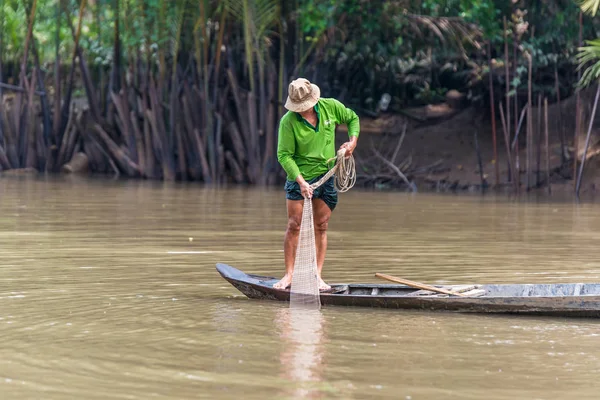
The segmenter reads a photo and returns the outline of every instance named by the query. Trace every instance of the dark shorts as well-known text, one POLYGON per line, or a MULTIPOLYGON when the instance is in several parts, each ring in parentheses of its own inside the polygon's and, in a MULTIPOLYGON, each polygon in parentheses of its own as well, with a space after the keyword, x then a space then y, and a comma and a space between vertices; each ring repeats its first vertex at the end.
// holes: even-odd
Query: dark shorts
MULTIPOLYGON (((313 198, 318 198, 324 201, 332 212, 334 210, 338 202, 338 194, 334 184, 334 176, 333 176, 324 183, 313 192, 313 198)), ((305 200, 301 193, 298 182, 286 180, 285 186, 284 186, 286 193, 286 199, 291 200, 305 200)), ((320 179, 324 175, 322 175, 307 181, 310 184, 312 184, 320 179)))

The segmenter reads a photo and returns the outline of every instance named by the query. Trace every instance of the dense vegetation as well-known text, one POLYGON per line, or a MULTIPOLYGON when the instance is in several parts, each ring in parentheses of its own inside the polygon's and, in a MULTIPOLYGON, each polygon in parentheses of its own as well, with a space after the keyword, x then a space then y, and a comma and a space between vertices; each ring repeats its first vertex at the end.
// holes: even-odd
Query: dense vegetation
MULTIPOLYGON (((468 94, 471 102, 489 113, 489 65, 495 69, 492 87, 497 104, 506 95, 505 57, 509 55, 509 96, 525 103, 531 91, 554 101, 574 94, 581 75, 577 57, 582 40, 598 38, 599 18, 593 18, 598 1, 576 2, 572 0, 525 1, 475 0, 176 0, 0 0, 0 73, 2 104, 0 115, 0 166, 4 169, 31 167, 41 171, 56 171, 75 157, 69 168, 87 164, 92 171, 117 173, 153 179, 190 179, 208 182, 270 183, 281 177, 275 156, 278 123, 289 80, 302 75, 320 84, 324 96, 335 96, 365 115, 377 115, 382 94, 391 95, 390 111, 400 112, 407 107, 439 102, 451 88, 468 94), (532 57, 531 87, 528 83, 528 55, 532 57)), ((599 59, 600 42, 593 42, 579 61, 587 66, 599 59)), ((593 67, 584 76, 587 84, 599 78, 600 67, 593 67)))

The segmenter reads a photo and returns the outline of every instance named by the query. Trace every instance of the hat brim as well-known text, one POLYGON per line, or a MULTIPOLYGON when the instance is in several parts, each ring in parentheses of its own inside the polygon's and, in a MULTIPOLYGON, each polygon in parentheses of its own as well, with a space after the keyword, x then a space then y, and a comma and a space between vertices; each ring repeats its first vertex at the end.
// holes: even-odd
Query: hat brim
POLYGON ((301 102, 293 102, 288 95, 286 102, 284 106, 287 110, 294 112, 302 112, 306 111, 315 106, 320 98, 320 88, 316 85, 311 83, 312 91, 311 95, 308 98, 301 102))

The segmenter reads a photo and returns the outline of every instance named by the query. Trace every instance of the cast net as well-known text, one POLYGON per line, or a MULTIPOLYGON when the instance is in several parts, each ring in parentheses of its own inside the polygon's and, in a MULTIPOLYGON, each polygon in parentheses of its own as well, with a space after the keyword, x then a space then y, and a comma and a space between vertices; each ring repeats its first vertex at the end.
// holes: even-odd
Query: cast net
MULTIPOLYGON (((313 213, 312 200, 305 197, 298 243, 297 247, 290 291, 290 308, 319 309, 321 305, 320 300, 319 282, 313 213)), ((337 192, 347 192, 354 184, 356 179, 354 157, 345 158, 345 149, 340 149, 337 154, 335 166, 318 181, 311 185, 314 190, 327 181, 331 176, 335 175, 334 180, 337 192)))
POLYGON ((318 271, 316 255, 316 249, 312 203, 311 199, 305 198, 304 203, 300 231, 296 253, 290 293, 290 307, 295 308, 301 308, 316 309, 320 308, 320 300, 318 271))

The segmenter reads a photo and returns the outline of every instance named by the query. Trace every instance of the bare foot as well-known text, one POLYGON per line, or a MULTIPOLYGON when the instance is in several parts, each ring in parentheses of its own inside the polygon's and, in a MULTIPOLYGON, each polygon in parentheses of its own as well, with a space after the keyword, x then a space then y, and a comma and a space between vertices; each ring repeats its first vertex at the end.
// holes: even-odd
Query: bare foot
POLYGON ((319 278, 319 290, 322 291, 329 290, 332 288, 324 282, 322 278, 319 278))
POLYGON ((274 284, 273 287, 273 288, 278 289, 286 289, 291 285, 292 277, 291 275, 285 274, 283 278, 279 281, 274 284))

